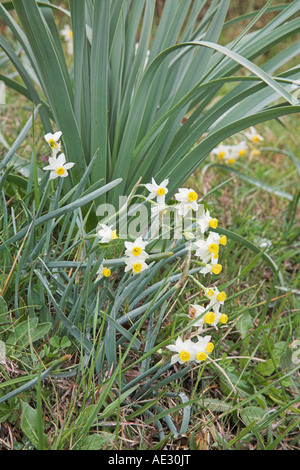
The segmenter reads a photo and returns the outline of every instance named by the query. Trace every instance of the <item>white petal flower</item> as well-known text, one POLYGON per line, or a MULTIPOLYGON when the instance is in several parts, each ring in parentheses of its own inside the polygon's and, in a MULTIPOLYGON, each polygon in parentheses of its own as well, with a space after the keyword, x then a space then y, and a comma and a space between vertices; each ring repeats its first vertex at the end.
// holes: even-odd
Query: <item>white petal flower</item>
POLYGON ((232 146, 220 144, 220 145, 211 151, 212 155, 216 155, 217 156, 219 160, 225 160, 230 157, 231 147, 232 146))
POLYGON ((214 261, 212 258, 211 263, 212 264, 207 264, 198 272, 204 276, 207 274, 219 274, 222 270, 222 265, 218 263, 214 263, 214 261))
POLYGON ((62 153, 56 158, 49 158, 49 165, 43 168, 43 170, 50 171, 50 179, 55 179, 59 177, 63 177, 64 178, 68 176, 68 171, 66 171, 70 169, 76 164, 72 162, 66 163, 66 159, 64 154, 62 153))
POLYGON ((197 327, 202 328, 202 327, 204 323, 204 313, 207 309, 208 308, 195 304, 191 306, 189 310, 189 315, 190 317, 193 321, 193 326, 197 327), (197 319, 197 320, 195 323, 194 320, 197 319))
MULTIPOLYGON (((100 280, 104 277, 106 278, 110 277, 111 273, 111 271, 110 269, 106 267, 101 264, 97 272, 96 282, 100 280)), ((103 259, 103 263, 105 260, 106 259, 103 259)))
POLYGON ((260 135, 259 135, 256 130, 253 126, 251 127, 250 127, 249 131, 245 132, 245 136, 254 143, 257 143, 264 140, 264 138, 260 135))
POLYGON ((53 152, 54 156, 55 155, 61 150, 61 144, 58 142, 61 137, 62 133, 63 132, 59 131, 53 134, 51 133, 47 133, 44 137, 44 138, 51 148, 53 152))
POLYGON ((174 195, 175 198, 180 204, 176 206, 177 210, 178 210, 178 214, 184 217, 187 215, 190 210, 197 211, 199 207, 197 202, 198 200, 198 195, 193 189, 181 188, 177 191, 179 192, 174 195))
POLYGON ((207 238, 206 240, 199 240, 194 243, 194 247, 196 248, 196 252, 195 255, 201 258, 201 259, 203 263, 207 263, 211 260, 212 256, 216 259, 218 258, 219 250, 219 245, 215 240, 214 234, 210 234, 207 238))
POLYGON ((112 226, 108 226, 104 224, 101 224, 101 228, 102 227, 97 233, 97 234, 100 239, 99 243, 109 243, 110 241, 118 239, 118 237, 116 231, 117 230, 112 230, 112 226))
POLYGON ((155 204, 155 205, 151 207, 151 217, 153 217, 158 216, 156 215, 163 213, 161 214, 166 214, 169 206, 163 203, 164 204, 155 204))
POLYGON ((152 183, 145 184, 146 189, 150 192, 148 199, 154 199, 156 196, 158 204, 161 205, 165 204, 165 196, 168 192, 167 186, 170 180, 166 179, 159 185, 155 182, 154 178, 152 178, 152 183))
POLYGON ((199 225, 201 233, 204 233, 211 228, 216 229, 218 224, 218 220, 216 218, 212 218, 208 209, 201 216, 197 218, 197 224, 199 225))
POLYGON ((188 361, 196 359, 195 358, 195 351, 193 346, 193 342, 190 340, 182 341, 181 337, 178 337, 174 345, 167 346, 167 348, 171 351, 176 353, 176 354, 172 356, 171 363, 172 364, 178 362, 182 364, 188 361))
POLYGON ((73 32, 69 25, 67 23, 62 30, 60 32, 66 42, 67 46, 67 51, 69 55, 72 55, 73 53, 73 32))
POLYGON ((147 269, 148 269, 148 265, 145 263, 145 259, 144 259, 140 257, 139 256, 137 260, 135 257, 127 257, 129 258, 125 258, 125 265, 126 263, 125 272, 127 272, 131 271, 135 274, 138 274, 142 272, 147 269))
POLYGON ((227 297, 225 291, 220 292, 218 288, 216 287, 212 287, 214 288, 207 288, 205 294, 206 296, 210 301, 207 308, 209 309, 213 309, 215 313, 219 313, 220 309, 220 306, 223 305, 227 297))
POLYGON ((142 237, 138 237, 134 242, 125 242, 126 252, 125 250, 125 255, 131 257, 135 258, 136 259, 141 258, 146 259, 149 255, 144 251, 147 243, 146 242, 142 240, 142 237))
POLYGON ((207 336, 203 337, 198 336, 197 338, 197 342, 194 342, 193 345, 195 357, 195 361, 197 362, 201 362, 205 360, 209 354, 213 351, 214 347, 213 343, 209 340, 211 340, 211 336, 207 336))

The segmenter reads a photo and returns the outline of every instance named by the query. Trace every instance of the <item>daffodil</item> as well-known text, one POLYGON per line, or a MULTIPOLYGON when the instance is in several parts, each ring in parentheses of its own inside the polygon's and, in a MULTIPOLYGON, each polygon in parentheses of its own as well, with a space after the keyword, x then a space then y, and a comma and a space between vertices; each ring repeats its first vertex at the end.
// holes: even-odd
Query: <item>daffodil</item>
POLYGON ((138 237, 134 242, 125 242, 126 252, 125 250, 125 255, 133 258, 134 259, 146 259, 149 255, 145 252, 145 248, 147 243, 143 241, 142 237, 138 237))
POLYGON ((204 313, 207 309, 205 307, 195 304, 189 308, 189 315, 190 317, 193 321, 193 326, 202 328, 204 321, 204 313), (197 319, 197 321, 196 322, 193 320, 197 319))
POLYGON ((72 55, 73 53, 73 32, 69 25, 67 23, 62 30, 60 32, 64 39, 67 45, 67 51, 69 55, 72 55))
POLYGON ((167 347, 170 351, 175 352, 171 359, 171 364, 176 364, 174 363, 178 362, 181 364, 195 359, 195 350, 193 344, 193 343, 190 339, 185 341, 184 341, 179 337, 178 337, 174 345, 167 346, 167 347))
POLYGON ((152 203, 154 204, 151 208, 151 217, 154 217, 158 215, 158 214, 162 214, 164 215, 167 213, 169 206, 164 203, 158 204, 152 203))
POLYGON ((139 257, 137 260, 135 257, 131 256, 132 257, 125 258, 125 265, 126 263, 125 272, 127 272, 131 271, 135 274, 138 274, 142 272, 147 269, 148 269, 148 265, 145 263, 145 259, 139 257))
POLYGON ((201 216, 197 218, 197 224, 199 225, 201 233, 203 234, 204 233, 211 228, 216 229, 218 225, 218 220, 215 218, 211 217, 209 210, 206 210, 201 216))
MULTIPOLYGON (((111 274, 111 270, 107 267, 103 266, 103 264, 101 264, 97 272, 96 282, 102 279, 103 277, 108 278, 109 278, 111 274)), ((105 260, 106 259, 102 260, 105 261, 105 260)))
POLYGON ((168 179, 165 179, 159 186, 154 179, 153 177, 152 179, 152 183, 145 184, 146 189, 151 193, 148 195, 148 199, 153 199, 156 197, 157 202, 160 206, 165 204, 165 197, 168 192, 167 186, 169 181, 168 179))
POLYGON ((59 131, 53 134, 51 133, 47 133, 44 137, 44 138, 51 148, 55 156, 61 149, 61 145, 58 141, 60 140, 62 133, 63 132, 59 131))
POLYGON ((238 144, 234 146, 234 150, 239 158, 245 156, 248 150, 248 146, 246 141, 244 140, 238 143, 238 144))
POLYGON ((212 287, 214 288, 210 288, 206 289, 205 294, 206 296, 209 300, 210 301, 207 308, 212 309, 214 312, 219 314, 220 310, 220 306, 223 305, 227 297, 225 291, 220 292, 218 288, 216 287, 212 287))
POLYGON ((178 214, 184 217, 187 215, 190 210, 197 211, 199 207, 198 204, 198 195, 193 189, 181 188, 177 191, 179 192, 174 195, 175 198, 180 204, 176 206, 177 210, 178 210, 178 214))
POLYGON ((211 151, 212 155, 216 155, 219 160, 225 160, 229 158, 230 157, 231 147, 232 146, 220 144, 220 145, 211 151))
POLYGON ((214 349, 214 345, 211 341, 211 336, 207 336, 203 337, 198 336, 196 342, 193 342, 193 346, 194 350, 195 358, 194 360, 199 363, 204 361, 208 356, 214 349))
POLYGON ((204 240, 199 240, 194 243, 194 248, 196 248, 196 253, 194 254, 198 257, 200 257, 203 263, 207 263, 212 260, 212 256, 214 260, 218 258, 219 250, 219 245, 216 241, 215 237, 211 234, 206 238, 208 239, 204 240))
POLYGON ((62 152, 57 158, 53 157, 49 157, 49 165, 43 168, 43 170, 50 171, 50 179, 55 179, 59 177, 60 177, 64 178, 68 176, 68 171, 66 171, 70 169, 76 164, 72 162, 66 163, 66 158, 64 154, 62 152))
POLYGON ((207 274, 212 274, 219 275, 222 270, 222 265, 218 263, 216 259, 213 257, 211 258, 211 262, 210 264, 206 264, 199 272, 201 274, 205 276, 207 274))
POLYGON ((214 232, 210 232, 211 240, 218 244, 219 245, 223 245, 224 247, 227 243, 227 237, 224 235, 219 235, 218 233, 214 232))
POLYGON ((109 243, 110 241, 118 239, 117 232, 117 231, 112 229, 113 226, 108 226, 104 224, 99 225, 102 227, 97 233, 97 234, 100 239, 99 243, 109 243))
POLYGON ((254 143, 257 143, 264 140, 264 138, 260 135, 259 135, 256 130, 253 126, 251 127, 250 127, 249 131, 245 132, 245 136, 254 143))

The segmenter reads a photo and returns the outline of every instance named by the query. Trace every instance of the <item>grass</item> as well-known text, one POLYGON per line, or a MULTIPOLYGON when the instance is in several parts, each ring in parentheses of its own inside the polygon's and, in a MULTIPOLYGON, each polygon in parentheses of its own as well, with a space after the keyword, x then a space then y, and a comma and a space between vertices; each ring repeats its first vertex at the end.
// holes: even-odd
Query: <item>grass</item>
MULTIPOLYGON (((229 319, 228 326, 213 333, 215 345, 214 361, 201 366, 166 366, 168 357, 165 347, 169 338, 186 326, 189 306, 204 299, 197 284, 197 273, 186 278, 183 284, 154 312, 153 323, 161 324, 151 351, 151 373, 143 377, 147 362, 146 341, 150 342, 154 327, 149 318, 138 323, 135 339, 141 342, 141 351, 128 350, 123 343, 117 347, 117 366, 114 371, 99 364, 104 321, 114 293, 109 291, 109 300, 101 310, 104 318, 89 317, 94 332, 93 341, 95 355, 86 353, 80 344, 61 327, 61 321, 50 331, 49 314, 54 316, 53 288, 41 299, 32 287, 32 272, 22 279, 19 263, 11 270, 1 264, 0 277, 0 337, 9 338, 14 347, 5 364, 0 365, 0 398, 11 392, 11 398, 0 405, 0 449, 50 448, 55 449, 166 449, 299 450, 299 367, 294 355, 299 349, 299 210, 297 195, 299 184, 299 121, 293 116, 259 125, 258 130, 265 138, 259 157, 241 157, 233 167, 235 173, 220 167, 214 159, 194 173, 187 184, 203 195, 223 184, 208 197, 206 201, 222 227, 246 239, 257 247, 263 242, 272 243, 265 249, 279 268, 281 276, 277 275, 264 260, 244 244, 236 240, 230 240, 222 256, 223 272, 215 284, 225 288, 228 296, 225 306, 229 319), (15 340, 23 325, 32 337, 15 340), (35 316, 39 318, 39 326, 29 323, 35 316), (123 377, 131 384, 124 387, 123 377), (13 394, 22 386, 21 393, 13 394)), ((32 209, 34 194, 29 194, 12 179, 3 184, 2 197, 6 211, 0 214, 0 235, 5 226, 16 232, 32 209)), ((10 146, 32 112, 26 100, 19 99, 1 111, 1 130, 10 146)), ((47 152, 40 121, 37 117, 34 135, 30 132, 17 153, 28 162, 31 158, 33 139, 37 146, 37 159, 40 167, 47 152)), ((83 273, 70 268, 65 274, 65 283, 74 278, 77 291, 86 280, 83 273)), ((80 260, 80 250, 84 251, 84 242, 69 251, 68 260, 80 260)), ((60 242, 72 245, 77 236, 70 230, 60 242)), ((156 283, 170 270, 166 266, 156 274, 156 283)), ((56 242, 60 235, 58 227, 49 237, 56 242)), ((15 100, 14 93, 8 92, 8 104, 15 100)), ((132 321, 123 324, 127 331, 132 327, 132 321)), ((83 304, 82 309, 88 311, 88 304, 83 304)), ((128 312, 126 300, 123 312, 128 312)))

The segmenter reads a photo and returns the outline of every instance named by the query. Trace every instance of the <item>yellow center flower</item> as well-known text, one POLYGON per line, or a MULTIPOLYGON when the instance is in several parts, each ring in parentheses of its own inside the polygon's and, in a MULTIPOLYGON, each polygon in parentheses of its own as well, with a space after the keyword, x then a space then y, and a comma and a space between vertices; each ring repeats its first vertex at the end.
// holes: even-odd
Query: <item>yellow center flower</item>
POLYGON ((209 226, 214 229, 216 229, 218 225, 218 219, 214 218, 209 222, 209 226))
POLYGON ((65 170, 64 167, 58 167, 56 170, 57 175, 61 176, 65 174, 65 170))
POLYGON ((246 150, 245 149, 241 149, 238 154, 239 154, 240 157, 244 156, 246 154, 246 150))
POLYGON ((215 315, 213 311, 212 311, 210 312, 209 312, 205 315, 204 320, 207 324, 211 324, 210 325, 214 323, 215 319, 215 315))
POLYGON ((58 146, 57 141, 56 143, 54 139, 50 139, 48 143, 49 143, 50 147, 53 149, 58 148, 58 146))
POLYGON ((132 268, 135 273, 140 273, 142 268, 142 264, 140 263, 137 263, 133 264, 132 268))
POLYGON ((73 32, 71 29, 69 32, 69 38, 73 38, 73 32))
POLYGON ((253 156, 259 156, 260 155, 260 151, 258 149, 254 149, 253 152, 253 156))
POLYGON ((236 159, 235 158, 231 158, 229 159, 228 160, 228 164, 232 164, 235 163, 236 159))
POLYGON ((115 240, 119 238, 117 235, 117 230, 113 230, 115 231, 112 231, 111 236, 111 240, 115 240))
POLYGON ((227 237, 224 235, 220 237, 220 244, 224 246, 227 244, 227 237))
POLYGON ((198 352, 196 356, 197 360, 202 361, 203 361, 207 358, 207 354, 203 352, 198 352))
POLYGON ((222 314, 220 317, 219 321, 221 322, 219 323, 226 324, 228 320, 228 316, 226 314, 222 314))
POLYGON ((102 273, 104 277, 108 278, 108 276, 109 278, 111 274, 111 270, 108 268, 104 268, 102 273))
POLYGON ((134 247, 132 251, 132 254, 135 256, 139 256, 142 252, 142 248, 138 247, 134 247))
POLYGON ((252 140, 254 143, 258 143, 260 141, 260 137, 258 135, 254 135, 252 138, 252 140))
POLYGON ((219 160, 220 158, 220 160, 224 158, 226 154, 225 151, 221 151, 220 153, 219 151, 218 158, 219 160))
POLYGON ((206 347, 206 351, 209 353, 211 353, 214 349, 214 344, 211 342, 209 342, 206 347))
POLYGON ((212 253, 217 254, 219 252, 219 248, 218 244, 214 243, 210 244, 208 248, 211 254, 212 253))
POLYGON ((222 271, 222 266, 221 264, 217 264, 212 267, 212 272, 217 275, 222 271))
POLYGON ((185 350, 182 350, 179 354, 180 359, 184 362, 188 361, 190 358, 191 357, 189 352, 185 350))
POLYGON ((198 198, 198 194, 194 191, 192 191, 188 193, 188 200, 191 202, 193 202, 197 200, 198 198))
POLYGON ((217 295, 217 299, 219 302, 224 301, 226 300, 226 296, 227 297, 225 292, 223 291, 221 292, 217 295))
POLYGON ((212 297, 214 295, 214 291, 211 289, 210 288, 207 292, 207 296, 212 297))
POLYGON ((160 196, 164 196, 166 192, 165 189, 166 188, 160 187, 157 189, 157 195, 160 196))

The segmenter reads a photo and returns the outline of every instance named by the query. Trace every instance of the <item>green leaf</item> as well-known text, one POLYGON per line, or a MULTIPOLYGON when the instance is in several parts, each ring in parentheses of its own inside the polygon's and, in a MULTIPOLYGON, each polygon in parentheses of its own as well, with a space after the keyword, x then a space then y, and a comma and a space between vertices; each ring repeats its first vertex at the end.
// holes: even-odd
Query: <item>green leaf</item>
POLYGON ((271 375, 275 370, 274 360, 270 359, 267 359, 265 362, 261 363, 258 364, 256 368, 256 372, 265 377, 267 377, 271 375))
POLYGON ((7 314, 8 314, 9 311, 7 306, 6 302, 2 296, 0 294, 0 315, 7 314))
MULTIPOLYGON (((31 407, 28 403, 22 401, 22 408, 21 421, 20 425, 22 430, 26 436, 36 449, 39 445, 39 441, 38 426, 39 426, 38 419, 38 415, 36 410, 31 407)), ((43 447, 45 450, 48 446, 48 439, 44 432, 42 436, 43 440, 43 447)))
POLYGON ((16 344, 18 347, 25 347, 29 344, 39 340, 45 336, 51 328, 52 324, 50 323, 44 323, 38 324, 38 318, 33 318, 28 321, 24 321, 16 325, 13 329, 13 331, 10 331, 6 341, 7 345, 12 346, 16 344))
POLYGON ((266 413, 266 411, 259 407, 252 406, 248 406, 241 410, 240 415, 243 422, 248 426, 262 419, 263 417, 266 413))
POLYGON ((108 432, 103 432, 91 435, 85 437, 78 442, 74 448, 74 450, 87 450, 91 451, 96 450, 106 450, 114 448, 115 444, 115 435, 108 432))
POLYGON ((242 339, 244 339, 247 335, 249 331, 253 326, 253 322, 250 314, 247 311, 243 313, 237 322, 236 325, 237 330, 240 332, 242 339))

